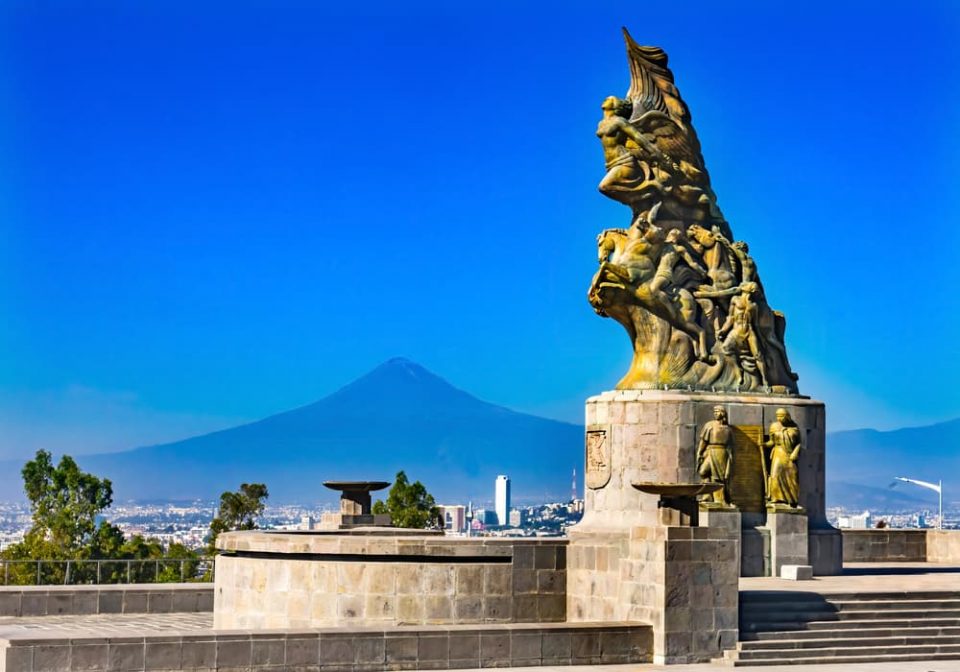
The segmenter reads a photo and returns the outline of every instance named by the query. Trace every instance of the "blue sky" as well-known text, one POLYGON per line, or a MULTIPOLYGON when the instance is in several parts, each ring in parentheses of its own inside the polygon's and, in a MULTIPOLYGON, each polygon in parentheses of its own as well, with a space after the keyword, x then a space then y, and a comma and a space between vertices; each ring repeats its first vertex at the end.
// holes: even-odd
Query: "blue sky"
POLYGON ((584 397, 613 386, 630 362, 630 345, 619 324, 595 317, 584 296, 595 267, 595 233, 628 222, 627 210, 596 192, 604 164, 594 131, 603 97, 626 91, 629 79, 619 27, 626 24, 640 42, 665 47, 699 134, 719 202, 737 237, 749 241, 773 305, 788 316, 787 344, 803 393, 826 400, 831 429, 921 424, 960 415, 956 251, 960 247, 956 211, 960 163, 960 14, 955 3, 602 3, 337 3, 77 3, 3 2, 0 19, 0 457, 28 454, 40 446, 79 453, 126 448, 190 435, 312 402, 394 355, 407 356, 484 399, 552 417, 579 421, 584 397))

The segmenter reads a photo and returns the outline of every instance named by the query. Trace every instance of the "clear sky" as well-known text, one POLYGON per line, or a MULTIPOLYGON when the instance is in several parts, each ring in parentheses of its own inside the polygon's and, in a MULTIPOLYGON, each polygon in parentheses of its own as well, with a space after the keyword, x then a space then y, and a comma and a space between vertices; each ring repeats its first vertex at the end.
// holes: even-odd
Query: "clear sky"
POLYGON ((889 428, 960 416, 957 277, 960 126, 960 6, 953 2, 535 3, 42 2, 7 2, 0 4, 0 457, 28 454, 40 446, 77 453, 120 449, 226 426, 314 401, 394 355, 407 356, 484 399, 548 416, 580 421, 583 398, 613 386, 630 362, 630 344, 619 324, 595 316, 584 296, 596 266, 595 236, 602 228, 628 225, 628 211, 596 192, 604 164, 594 131, 604 96, 624 93, 630 81, 619 27, 626 24, 639 42, 664 46, 698 131, 719 202, 737 237, 749 241, 773 306, 788 316, 787 345, 803 392, 827 401, 830 428, 889 428))

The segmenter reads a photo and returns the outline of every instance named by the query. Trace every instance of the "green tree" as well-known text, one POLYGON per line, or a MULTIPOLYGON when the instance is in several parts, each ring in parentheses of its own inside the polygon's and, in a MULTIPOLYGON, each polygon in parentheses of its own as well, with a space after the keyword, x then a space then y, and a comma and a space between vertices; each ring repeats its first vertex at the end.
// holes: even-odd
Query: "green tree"
POLYGON ((376 501, 372 509, 374 514, 390 514, 392 522, 396 527, 422 529, 439 525, 440 512, 435 503, 434 497, 428 493, 425 487, 419 480, 411 484, 403 469, 397 473, 395 482, 389 491, 386 503, 381 500, 376 501))
POLYGON ((71 456, 64 455, 55 467, 50 453, 40 449, 33 460, 27 462, 22 471, 25 491, 31 503, 32 525, 26 536, 29 539, 46 541, 58 550, 58 554, 72 555, 79 550, 90 547, 98 528, 97 516, 112 504, 112 485, 109 479, 102 479, 81 471, 71 456))
MULTIPOLYGON (((28 461, 21 471, 31 510, 31 525, 22 542, 12 545, 3 551, 0 557, 11 560, 65 560, 75 561, 105 556, 101 554, 122 539, 122 533, 114 526, 97 518, 112 502, 112 485, 110 481, 82 471, 72 457, 65 454, 55 466, 49 451, 38 450, 33 460, 28 461)), ((40 582, 47 583, 80 582, 89 580, 90 566, 74 562, 71 567, 71 574, 67 574, 66 563, 45 565, 40 568, 40 582)), ((37 568, 24 563, 11 564, 11 583, 32 583, 37 581, 37 568)))
POLYGON ((265 501, 269 496, 266 485, 261 483, 243 483, 238 491, 226 491, 221 494, 218 515, 211 521, 208 548, 209 555, 215 553, 215 542, 220 533, 228 531, 257 529, 257 520, 263 513, 265 506, 265 501))

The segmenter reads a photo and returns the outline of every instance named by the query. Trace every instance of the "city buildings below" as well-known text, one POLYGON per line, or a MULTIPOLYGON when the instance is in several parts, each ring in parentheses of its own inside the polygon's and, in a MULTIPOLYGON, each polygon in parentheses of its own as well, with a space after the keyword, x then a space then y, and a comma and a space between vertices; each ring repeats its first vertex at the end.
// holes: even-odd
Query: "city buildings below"
POLYGON ((451 534, 464 534, 467 530, 467 508, 463 505, 439 505, 440 511, 446 533, 451 534))
MULTIPOLYGON (((498 513, 488 502, 481 505, 451 503, 441 507, 446 534, 482 536, 559 536, 579 521, 583 513, 583 499, 576 498, 571 501, 515 506, 507 511, 507 525, 501 525, 498 513)), ((128 538, 137 535, 158 540, 165 546, 175 543, 194 549, 204 549, 209 533, 209 525, 217 509, 217 503, 212 501, 190 502, 123 502, 114 504, 105 514, 105 518, 119 527, 128 538)), ((921 507, 914 509, 859 509, 834 507, 827 510, 828 521, 839 528, 854 529, 876 528, 879 524, 892 528, 923 528, 938 527, 937 509, 921 507)), ((337 511, 337 504, 313 505, 268 505, 259 524, 266 529, 313 530, 324 513, 337 511)), ((31 523, 31 513, 27 502, 0 502, 0 550, 22 540, 31 523)), ((960 529, 960 502, 944 502, 944 529, 960 529)))
POLYGON ((503 527, 509 526, 509 514, 511 507, 511 490, 509 477, 505 475, 497 475, 495 483, 495 508, 497 519, 497 524, 503 527))

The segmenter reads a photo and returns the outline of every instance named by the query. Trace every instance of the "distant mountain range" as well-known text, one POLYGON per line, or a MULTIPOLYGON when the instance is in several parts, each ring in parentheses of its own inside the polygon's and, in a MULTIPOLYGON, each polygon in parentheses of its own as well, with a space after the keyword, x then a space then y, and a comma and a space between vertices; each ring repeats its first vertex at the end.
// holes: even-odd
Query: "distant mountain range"
MULTIPOLYGON (((125 452, 78 457, 82 469, 112 479, 116 500, 216 499, 223 490, 236 488, 242 482, 266 482, 273 503, 331 501, 337 496, 322 486, 324 480, 390 480, 402 468, 412 480, 421 480, 440 502, 491 501, 495 477, 500 473, 511 476, 514 500, 568 500, 572 471, 575 467, 582 480, 584 427, 517 412, 477 399, 409 360, 397 357, 318 402, 248 424, 168 444, 140 448, 125 452)), ((936 495, 915 487, 886 488, 895 475, 929 480, 945 479, 945 501, 960 500, 960 492, 953 496, 950 483, 960 483, 960 448, 955 437, 960 433, 960 419, 931 426, 890 431, 860 430, 829 433, 827 450, 828 504, 865 508, 900 506, 912 508, 936 495)), ((23 461, 0 463, 0 500, 23 495, 19 474, 23 461)))
MULTIPOLYGON (((225 489, 236 489, 241 482, 265 482, 273 503, 335 501, 337 494, 323 487, 324 480, 392 480, 398 470, 405 470, 410 480, 420 480, 440 502, 492 501, 495 477, 500 473, 511 476, 514 498, 569 500, 572 469, 582 470, 583 427, 521 413, 477 399, 409 360, 398 358, 389 361, 318 402, 248 424, 168 444, 140 448, 126 452, 78 457, 82 469, 112 479, 116 500, 215 498, 225 489)), ((11 464, 12 483, 0 482, 5 492, 18 492, 20 463, 11 464)))
POLYGON ((889 486, 897 475, 935 483, 942 479, 945 505, 950 502, 960 502, 960 418, 927 426, 886 431, 866 429, 829 433, 827 439, 827 504, 861 508, 916 508, 918 502, 936 503, 937 493, 914 486, 900 483, 892 490, 889 486))

